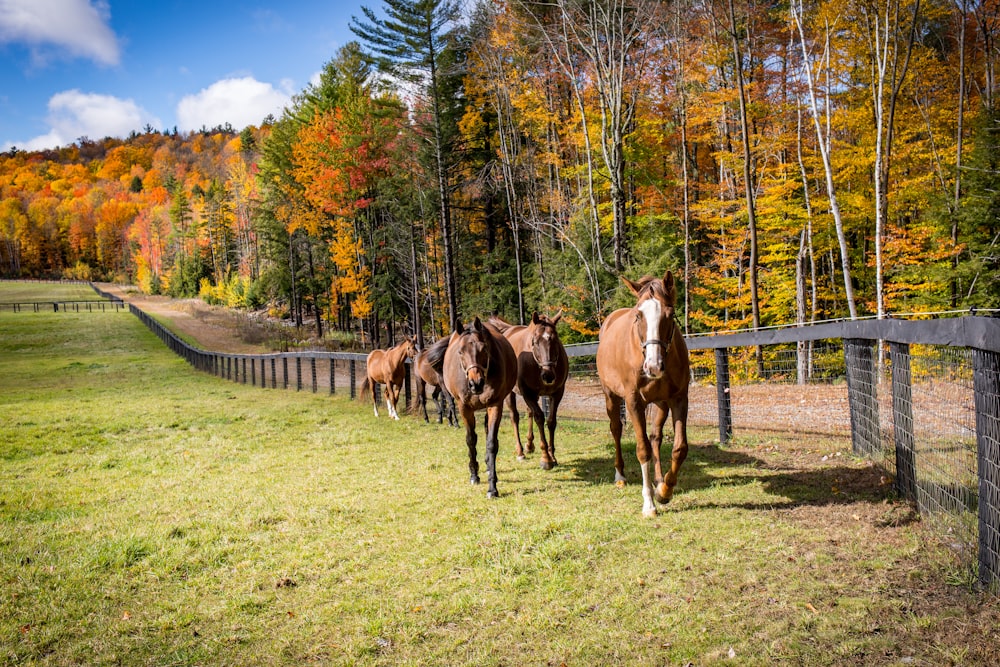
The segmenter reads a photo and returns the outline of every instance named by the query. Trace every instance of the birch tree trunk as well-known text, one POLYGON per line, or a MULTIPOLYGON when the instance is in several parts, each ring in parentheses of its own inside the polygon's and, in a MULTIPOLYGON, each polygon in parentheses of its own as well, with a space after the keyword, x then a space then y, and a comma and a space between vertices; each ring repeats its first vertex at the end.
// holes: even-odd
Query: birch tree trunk
MULTIPOLYGON (((825 181, 831 214, 834 219, 835 227, 841 258, 841 266, 848 309, 852 321, 858 317, 854 293, 846 235, 837 197, 830 154, 832 146, 831 142, 829 102, 828 97, 826 111, 827 128, 825 134, 821 125, 820 114, 816 97, 816 89, 812 72, 812 59, 809 54, 803 27, 803 11, 802 0, 793 0, 791 7, 792 16, 796 25, 803 57, 803 71, 805 75, 811 115, 813 119, 818 145, 824 169, 825 181)), ((825 36, 826 52, 829 53, 830 27, 826 26, 825 36)))

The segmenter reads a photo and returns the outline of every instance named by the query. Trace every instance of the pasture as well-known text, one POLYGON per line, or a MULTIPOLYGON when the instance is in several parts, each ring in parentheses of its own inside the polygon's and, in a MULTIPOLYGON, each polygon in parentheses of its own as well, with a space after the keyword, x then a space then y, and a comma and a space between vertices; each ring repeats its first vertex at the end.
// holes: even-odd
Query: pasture
POLYGON ((851 456, 848 441, 752 434, 720 449, 710 429, 690 429, 691 450, 673 500, 654 520, 642 518, 633 433, 626 431, 624 448, 629 487, 615 488, 612 445, 606 421, 559 419, 559 467, 543 472, 537 454, 516 462, 508 414, 500 427, 499 499, 486 499, 486 485, 469 485, 464 432, 404 415, 400 421, 374 417, 369 402, 235 384, 193 371, 128 313, 0 313, 0 659, 4 664, 295 665, 636 665, 892 665, 995 664, 1000 612, 995 598, 971 593, 948 552, 904 505, 888 497, 890 486, 877 469, 851 456))

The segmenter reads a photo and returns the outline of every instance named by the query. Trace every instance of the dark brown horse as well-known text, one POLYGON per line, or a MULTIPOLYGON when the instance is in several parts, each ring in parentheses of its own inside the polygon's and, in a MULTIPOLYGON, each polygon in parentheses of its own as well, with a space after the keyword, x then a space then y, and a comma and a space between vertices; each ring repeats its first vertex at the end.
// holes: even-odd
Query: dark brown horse
POLYGON ((458 411, 466 427, 466 443, 468 448, 470 480, 474 485, 479 483, 479 465, 477 459, 477 435, 475 429, 475 412, 486 409, 486 459, 489 486, 488 497, 497 498, 496 459, 499 447, 498 432, 502 415, 503 401, 512 390, 516 382, 517 364, 513 349, 504 336, 478 318, 465 327, 458 326, 450 338, 443 362, 442 373, 446 390, 454 397, 458 411))
MULTIPOLYGON (((537 424, 541 441, 541 467, 547 471, 558 464, 555 454, 555 433, 558 407, 563 397, 569 368, 568 357, 556 329, 561 313, 551 320, 534 312, 529 325, 514 325, 492 316, 489 322, 502 332, 514 349, 518 361, 516 392, 520 393, 531 415, 528 423, 527 452, 534 452, 533 426, 537 424), (551 404, 547 422, 539 403, 540 396, 550 396, 551 404), (548 427, 548 441, 545 436, 545 423, 548 427)), ((520 461, 525 458, 519 431, 519 414, 517 409, 515 391, 509 395, 508 401, 515 432, 515 454, 520 461)))
POLYGON ((406 338, 403 342, 387 350, 375 349, 367 356, 366 375, 359 393, 359 400, 363 399, 366 391, 371 391, 375 416, 379 417, 377 396, 375 390, 376 383, 385 384, 385 398, 390 417, 399 420, 396 406, 405 377, 405 360, 415 354, 415 347, 412 339, 406 338))
POLYGON ((422 412, 426 422, 430 422, 426 407, 426 385, 433 387, 432 396, 438 408, 438 424, 442 423, 446 413, 449 425, 458 426, 458 420, 454 400, 444 387, 441 375, 444 355, 450 341, 450 338, 442 338, 427 349, 419 351, 414 358, 413 364, 417 381, 417 397, 419 408, 422 412))
POLYGON ((688 452, 686 429, 690 364, 687 347, 674 316, 676 293, 672 272, 668 271, 663 279, 645 277, 636 283, 624 278, 624 282, 638 299, 635 307, 615 310, 601 326, 597 356, 597 370, 605 397, 611 432, 615 442, 616 484, 625 485, 624 464, 621 452, 622 419, 620 410, 623 401, 635 430, 637 455, 643 478, 643 515, 649 517, 655 516, 654 491, 657 502, 667 503, 672 496, 679 470, 688 452), (665 476, 661 469, 660 450, 668 409, 672 419, 674 440, 670 470, 665 476), (651 438, 647 436, 646 408, 653 405, 651 438))

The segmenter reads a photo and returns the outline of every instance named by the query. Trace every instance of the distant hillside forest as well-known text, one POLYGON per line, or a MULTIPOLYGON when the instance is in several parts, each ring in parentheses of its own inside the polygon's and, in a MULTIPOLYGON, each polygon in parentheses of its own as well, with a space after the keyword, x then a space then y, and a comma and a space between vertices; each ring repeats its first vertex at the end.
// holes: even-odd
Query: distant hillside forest
POLYGON ((499 314, 513 322, 562 309, 566 341, 593 339, 604 316, 629 300, 619 278, 674 273, 678 287, 678 320, 688 333, 853 317, 1000 307, 1000 115, 996 93, 1000 3, 914 0, 837 0, 762 4, 743 0, 482 2, 474 6, 445 1, 396 0, 351 25, 359 40, 342 47, 281 115, 239 132, 225 126, 186 134, 146 128, 125 139, 80 139, 71 146, 40 152, 10 151, 0 156, 0 274, 4 277, 69 277, 136 284, 145 291, 281 313, 320 337, 341 330, 384 344, 406 334, 437 336, 475 315, 499 314))

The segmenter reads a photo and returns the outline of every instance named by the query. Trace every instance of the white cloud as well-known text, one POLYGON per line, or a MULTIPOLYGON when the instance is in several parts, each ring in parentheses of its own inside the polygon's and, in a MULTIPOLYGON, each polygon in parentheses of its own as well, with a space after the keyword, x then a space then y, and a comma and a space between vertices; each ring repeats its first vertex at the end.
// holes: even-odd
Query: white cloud
POLYGON ((290 93, 275 89, 271 84, 258 81, 251 77, 222 79, 193 95, 184 96, 178 104, 177 111, 178 128, 183 131, 197 131, 203 127, 212 128, 229 124, 238 131, 249 125, 259 125, 268 114, 274 114, 277 118, 291 99, 290 93))
MULTIPOLYGON (((125 100, 111 96, 83 93, 78 90, 71 90, 56 94, 49 100, 47 121, 51 129, 45 134, 15 145, 22 150, 40 150, 69 145, 84 136, 96 140, 109 136, 124 137, 133 131, 141 131, 146 124, 156 127, 160 127, 160 120, 139 106, 131 99, 125 100)), ((4 145, 4 150, 10 149, 10 143, 4 145)))
POLYGON ((54 47, 75 56, 89 58, 103 65, 117 65, 120 60, 120 46, 117 37, 108 24, 110 10, 106 0, 96 0, 93 4, 88 0, 0 0, 0 43, 24 43, 32 46, 35 60, 42 63, 46 59, 41 49, 54 47))

